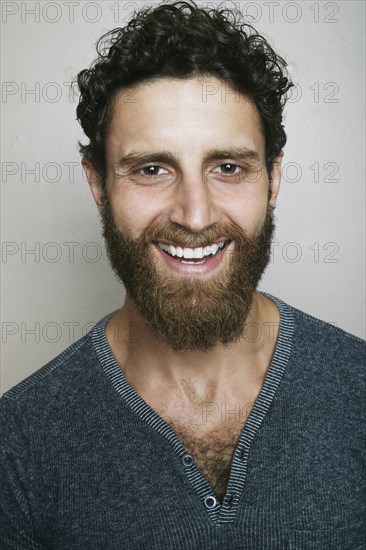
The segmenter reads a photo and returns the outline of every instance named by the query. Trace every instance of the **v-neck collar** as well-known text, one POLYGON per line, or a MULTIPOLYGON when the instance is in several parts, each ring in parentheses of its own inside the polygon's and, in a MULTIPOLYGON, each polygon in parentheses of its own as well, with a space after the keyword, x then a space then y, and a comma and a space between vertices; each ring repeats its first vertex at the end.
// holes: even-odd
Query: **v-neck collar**
POLYGON ((104 373, 114 388, 128 406, 146 423, 169 441, 173 451, 180 459, 188 480, 205 507, 212 523, 232 523, 235 518, 240 497, 242 493, 246 477, 249 453, 252 442, 257 434, 278 389, 288 362, 292 347, 294 327, 293 309, 284 302, 268 293, 260 292, 277 305, 280 313, 280 323, 277 341, 270 365, 255 403, 247 419, 238 441, 232 460, 230 475, 224 500, 222 504, 218 502, 208 481, 192 460, 172 427, 145 402, 130 384, 117 362, 109 345, 105 332, 105 327, 108 321, 116 314, 118 310, 107 315, 98 322, 91 331, 91 336, 94 347, 104 373))

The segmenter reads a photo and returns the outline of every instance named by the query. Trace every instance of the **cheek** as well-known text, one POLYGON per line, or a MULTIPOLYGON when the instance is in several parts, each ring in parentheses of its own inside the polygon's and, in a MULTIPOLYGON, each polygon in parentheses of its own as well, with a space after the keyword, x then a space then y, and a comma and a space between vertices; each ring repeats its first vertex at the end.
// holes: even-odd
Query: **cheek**
POLYGON ((119 229, 128 236, 134 239, 138 238, 141 234, 156 218, 160 213, 159 205, 154 201, 143 196, 143 193, 129 193, 124 191, 123 193, 116 191, 111 198, 113 215, 119 229))
POLYGON ((266 191, 260 194, 260 195, 248 193, 236 197, 235 201, 231 201, 230 207, 226 210, 226 214, 237 224, 242 227, 250 234, 256 233, 261 227, 266 216, 268 200, 266 191))

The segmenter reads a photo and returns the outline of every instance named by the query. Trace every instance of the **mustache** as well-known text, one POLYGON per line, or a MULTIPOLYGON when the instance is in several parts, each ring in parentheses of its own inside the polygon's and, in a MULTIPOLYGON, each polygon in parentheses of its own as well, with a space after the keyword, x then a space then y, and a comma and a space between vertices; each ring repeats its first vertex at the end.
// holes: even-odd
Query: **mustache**
POLYGON ((152 242, 168 240, 178 246, 185 247, 204 247, 210 245, 215 242, 222 241, 241 240, 244 238, 249 242, 251 242, 240 227, 233 223, 228 224, 216 223, 213 224, 203 232, 198 233, 193 233, 189 231, 184 227, 177 223, 166 220, 160 222, 154 223, 145 229, 139 240, 142 245, 146 245, 152 242))

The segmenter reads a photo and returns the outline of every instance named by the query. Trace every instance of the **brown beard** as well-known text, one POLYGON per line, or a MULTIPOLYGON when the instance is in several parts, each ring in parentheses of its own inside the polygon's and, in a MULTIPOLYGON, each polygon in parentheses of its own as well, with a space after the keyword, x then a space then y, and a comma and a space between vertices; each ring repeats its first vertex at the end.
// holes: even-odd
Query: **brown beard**
POLYGON ((246 320, 250 311, 257 286, 270 259, 271 243, 275 227, 273 209, 268 202, 266 217, 258 235, 250 239, 235 222, 214 224, 200 235, 190 233, 181 225, 167 221, 152 224, 146 228, 138 239, 134 240, 121 233, 115 223, 110 203, 107 197, 101 213, 104 237, 108 256, 114 272, 124 285, 127 293, 133 300, 138 310, 153 334, 175 352, 186 350, 207 352, 218 344, 226 345, 239 341, 243 336, 246 320), (157 267, 157 260, 152 249, 152 242, 166 239, 183 247, 205 246, 223 239, 234 240, 234 249, 231 253, 224 250, 223 261, 226 265, 219 268, 219 272, 206 280, 200 280, 196 277, 179 276, 157 267))

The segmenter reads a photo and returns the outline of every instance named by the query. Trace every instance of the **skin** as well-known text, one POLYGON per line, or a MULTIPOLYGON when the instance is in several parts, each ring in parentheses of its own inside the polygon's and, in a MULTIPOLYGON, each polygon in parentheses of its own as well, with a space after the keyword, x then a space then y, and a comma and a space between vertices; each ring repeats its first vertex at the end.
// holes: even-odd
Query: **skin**
MULTIPOLYGON (((216 222, 234 221, 252 237, 259 232, 265 218, 270 183, 265 164, 265 141, 260 125, 257 109, 249 99, 240 95, 215 93, 202 101, 203 86, 208 83, 222 85, 215 77, 201 77, 188 80, 164 79, 139 85, 133 96, 135 102, 131 102, 131 92, 120 92, 115 102, 106 142, 107 168, 106 188, 115 221, 122 232, 136 240, 152 221, 167 219, 178 223, 191 232, 199 234, 216 222), (203 161, 205 151, 212 148, 227 149, 244 146, 258 153, 257 167, 259 176, 250 181, 244 178, 234 183, 222 177, 219 166, 231 158, 220 159, 207 163, 203 161), (158 162, 150 163, 161 167, 158 178, 152 183, 147 176, 132 174, 130 169, 116 168, 121 157, 132 151, 155 151, 168 150, 178 158, 178 164, 158 162)), ((253 304, 246 322, 258 324, 262 330, 262 337, 255 342, 245 337, 228 347, 216 346, 208 352, 192 351, 173 352, 155 337, 137 310, 131 297, 127 294, 123 306, 107 325, 106 336, 118 363, 131 384, 147 403, 163 416, 184 424, 189 422, 207 431, 223 420, 219 411, 206 416, 203 424, 202 405, 207 402, 226 403, 227 411, 238 403, 254 403, 272 358, 278 331, 270 332, 263 323, 279 323, 279 309, 269 300, 255 291, 253 304), (128 332, 131 327, 139 342, 128 341, 128 332), (123 334, 125 338, 116 338, 115 334, 123 334)), ((101 211, 104 197, 98 176, 89 162, 84 157, 82 162, 94 198, 101 211)), ((269 203, 274 207, 280 186, 282 151, 274 163, 269 203)), ((170 270, 154 249, 154 259, 159 270, 170 270)), ((215 277, 215 272, 200 277, 215 277)), ((225 269, 225 261, 217 268, 225 269)))

